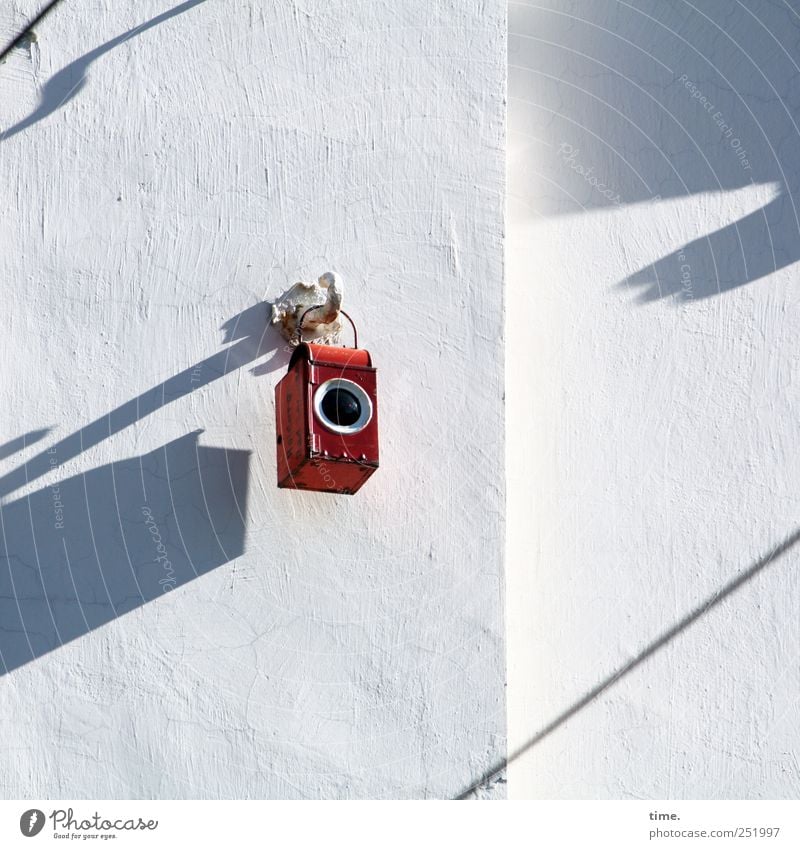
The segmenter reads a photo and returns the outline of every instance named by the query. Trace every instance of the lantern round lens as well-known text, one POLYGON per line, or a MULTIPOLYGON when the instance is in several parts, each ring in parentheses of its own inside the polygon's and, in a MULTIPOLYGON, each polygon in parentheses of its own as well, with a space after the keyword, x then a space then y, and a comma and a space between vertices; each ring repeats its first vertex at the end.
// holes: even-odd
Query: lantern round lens
POLYGON ((340 426, 351 426, 357 422, 361 413, 361 405, 357 397, 347 389, 341 388, 334 388, 326 393, 321 404, 321 409, 326 418, 340 426))
POLYGON ((344 379, 333 379, 325 382, 317 389, 314 398, 314 408, 317 417, 325 427, 332 431, 344 434, 351 434, 359 432, 368 424, 372 417, 372 403, 368 395, 357 383, 344 379))

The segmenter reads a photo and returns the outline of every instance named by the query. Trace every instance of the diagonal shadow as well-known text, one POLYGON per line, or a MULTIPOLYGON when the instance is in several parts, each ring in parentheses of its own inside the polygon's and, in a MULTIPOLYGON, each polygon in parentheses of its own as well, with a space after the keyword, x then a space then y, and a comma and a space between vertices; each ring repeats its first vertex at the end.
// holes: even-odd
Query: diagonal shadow
POLYGON ((618 283, 617 288, 637 290, 636 302, 642 304, 670 297, 685 300, 699 300, 711 297, 761 279, 800 261, 800 242, 791 193, 784 192, 760 209, 712 233, 689 242, 677 252, 668 254, 651 265, 641 269, 618 283))
MULTIPOLYGON (((250 452, 200 446, 197 431, 144 455, 115 462, 46 486, 32 494, 0 505, 0 676, 243 554, 250 452)), ((267 323, 267 304, 260 301, 222 324, 227 348, 186 369, 57 442, 0 479, 0 497, 8 495, 153 412, 272 351, 274 355, 253 371, 263 374, 285 365, 288 357, 279 334, 267 323)), ((4 458, 47 436, 48 428, 23 435, 0 446, 4 458)))
POLYGON ((46 428, 30 432, 7 442, 0 447, 0 461, 10 456, 42 439, 50 432, 50 428, 46 428))
POLYGON ((265 363, 262 370, 272 371, 288 361, 288 356, 282 349, 283 340, 267 323, 267 305, 261 301, 223 324, 224 343, 235 343, 125 403, 40 452, 23 465, 0 477, 0 498, 6 497, 18 489, 51 471, 55 464, 61 465, 150 414, 270 352, 275 352, 273 357, 265 363))
POLYGON ((737 575, 649 644, 638 654, 594 687, 535 734, 506 758, 494 765, 455 798, 459 800, 465 800, 478 789, 499 777, 509 764, 524 755, 622 679, 633 671, 676 637, 728 597, 754 578, 767 567, 800 542, 800 527, 765 555, 737 575))
POLYGON ((77 96, 86 84, 88 69, 93 62, 112 49, 173 17, 181 14, 206 0, 185 0, 187 1, 110 40, 70 63, 51 77, 45 84, 40 95, 40 102, 32 113, 0 134, 0 141, 4 141, 21 132, 52 114, 77 96))
POLYGON ((196 431, 142 456, 115 462, 69 478, 0 507, 0 675, 5 674, 234 559, 243 553, 250 452, 200 446, 196 431))

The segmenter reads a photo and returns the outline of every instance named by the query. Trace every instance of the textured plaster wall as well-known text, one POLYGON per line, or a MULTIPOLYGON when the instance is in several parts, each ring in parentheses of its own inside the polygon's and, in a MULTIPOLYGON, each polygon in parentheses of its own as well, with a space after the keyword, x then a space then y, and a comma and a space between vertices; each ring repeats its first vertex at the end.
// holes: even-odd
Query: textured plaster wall
POLYGON ((509 748, 535 743, 509 770, 509 795, 550 798, 797 798, 800 787, 797 741, 800 730, 800 552, 796 546, 770 561, 771 550, 798 530, 800 372, 798 368, 800 223, 800 21, 796 4, 771 2, 546 1, 510 5, 508 382, 509 398, 509 748), (720 602, 702 613, 703 603, 717 596, 720 602))
MULTIPOLYGON (((502 326, 505 52, 505 8, 501 2, 217 2, 80 2, 62 5, 0 69, 0 285, 3 297, 0 510, 0 793, 6 797, 409 797, 454 795, 505 752, 502 589, 503 485, 502 326), (267 320, 267 303, 297 279, 313 279, 328 268, 344 275, 346 302, 379 369, 382 468, 355 498, 277 491, 275 484, 273 389, 289 358, 267 320)), ((2 12, 3 35, 9 35, 37 6, 17 3, 2 12)))

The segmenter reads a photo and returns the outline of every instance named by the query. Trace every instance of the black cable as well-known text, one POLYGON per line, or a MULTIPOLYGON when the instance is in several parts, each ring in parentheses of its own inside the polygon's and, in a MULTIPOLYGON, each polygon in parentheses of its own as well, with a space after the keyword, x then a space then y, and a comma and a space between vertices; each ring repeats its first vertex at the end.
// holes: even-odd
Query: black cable
POLYGON ((44 19, 62 0, 51 0, 26 26, 0 53, 0 62, 4 61, 10 52, 21 45, 32 29, 44 19))

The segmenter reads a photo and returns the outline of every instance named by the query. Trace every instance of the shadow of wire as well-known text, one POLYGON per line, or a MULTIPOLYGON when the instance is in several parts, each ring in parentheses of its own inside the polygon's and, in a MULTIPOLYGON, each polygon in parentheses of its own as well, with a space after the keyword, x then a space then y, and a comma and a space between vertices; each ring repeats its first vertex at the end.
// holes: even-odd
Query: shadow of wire
POLYGON ((641 652, 599 683, 530 738, 526 743, 519 747, 506 758, 491 767, 457 796, 455 800, 466 800, 477 790, 500 776, 509 764, 524 755, 631 672, 725 599, 755 577, 768 566, 779 558, 800 541, 800 527, 765 555, 724 585, 715 593, 703 601, 675 624, 646 646, 641 652))
POLYGON ((21 132, 52 114, 77 96, 87 82, 87 72, 91 64, 100 57, 114 48, 149 29, 187 11, 206 0, 188 0, 178 6, 108 41, 72 62, 53 75, 45 84, 42 90, 39 103, 32 113, 0 134, 0 141, 4 141, 21 132))

